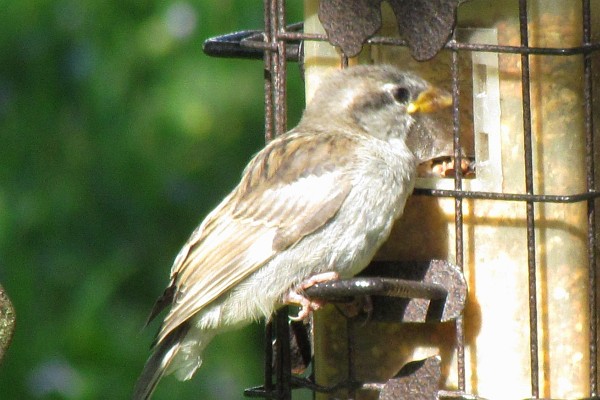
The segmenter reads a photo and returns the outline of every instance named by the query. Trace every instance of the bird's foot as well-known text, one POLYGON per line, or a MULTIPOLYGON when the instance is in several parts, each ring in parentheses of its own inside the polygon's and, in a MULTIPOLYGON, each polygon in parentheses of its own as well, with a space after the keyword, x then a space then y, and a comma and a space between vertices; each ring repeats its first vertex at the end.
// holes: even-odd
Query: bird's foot
POLYGON ((317 310, 322 307, 325 303, 323 300, 312 300, 307 298, 303 293, 304 290, 318 283, 326 282, 331 280, 335 280, 339 279, 339 274, 336 272, 327 272, 312 276, 302 282, 296 287, 290 290, 284 297, 283 301, 287 304, 295 304, 301 306, 301 308, 297 316, 289 318, 294 321, 306 320, 309 316, 311 312, 317 310))

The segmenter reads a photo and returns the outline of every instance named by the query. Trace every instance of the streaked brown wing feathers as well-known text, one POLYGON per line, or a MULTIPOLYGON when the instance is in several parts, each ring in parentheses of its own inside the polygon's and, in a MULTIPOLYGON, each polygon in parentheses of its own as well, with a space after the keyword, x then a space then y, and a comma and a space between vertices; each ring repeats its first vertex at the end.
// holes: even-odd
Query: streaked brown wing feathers
POLYGON ((276 140, 254 158, 246 169, 241 184, 206 219, 194 233, 177 258, 172 273, 177 289, 172 309, 166 318, 158 338, 160 342, 167 334, 267 262, 278 252, 287 248, 318 229, 335 215, 351 190, 351 184, 345 168, 350 164, 354 141, 350 137, 323 134, 323 136, 292 134, 276 140), (336 158, 334 147, 345 146, 343 154, 336 158), (289 151, 284 158, 282 149, 289 151))

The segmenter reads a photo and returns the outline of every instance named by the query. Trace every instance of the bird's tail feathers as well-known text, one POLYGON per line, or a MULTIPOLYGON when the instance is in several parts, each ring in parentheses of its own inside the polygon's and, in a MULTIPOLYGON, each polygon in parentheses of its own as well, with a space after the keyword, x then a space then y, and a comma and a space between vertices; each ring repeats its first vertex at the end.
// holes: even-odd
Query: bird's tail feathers
POLYGON ((136 384, 132 398, 134 400, 145 400, 149 399, 159 381, 166 372, 169 373, 168 369, 181 347, 185 337, 190 329, 190 323, 186 322, 174 330, 161 341, 155 345, 152 355, 148 359, 140 376, 136 384))

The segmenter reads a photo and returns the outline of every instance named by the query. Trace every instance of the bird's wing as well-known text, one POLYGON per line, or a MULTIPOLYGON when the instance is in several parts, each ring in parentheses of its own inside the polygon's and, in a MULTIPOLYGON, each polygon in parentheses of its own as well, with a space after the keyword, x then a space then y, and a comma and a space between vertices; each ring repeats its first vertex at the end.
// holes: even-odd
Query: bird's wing
POLYGON ((290 133, 273 141, 253 159, 246 169, 240 184, 204 221, 192 235, 176 259, 171 274, 176 289, 172 308, 165 320, 157 339, 161 341, 178 326, 266 263, 277 253, 289 247, 321 227, 335 215, 353 187, 346 171, 353 159, 352 154, 357 145, 356 138, 336 134, 307 135, 290 133))

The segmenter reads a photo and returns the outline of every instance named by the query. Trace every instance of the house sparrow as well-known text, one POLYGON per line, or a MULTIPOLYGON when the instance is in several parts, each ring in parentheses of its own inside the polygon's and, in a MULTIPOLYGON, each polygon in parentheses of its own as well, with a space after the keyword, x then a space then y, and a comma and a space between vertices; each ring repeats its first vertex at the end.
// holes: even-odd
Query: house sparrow
POLYGON ((153 351, 135 388, 133 399, 148 399, 162 375, 172 373, 180 380, 190 379, 202 362, 202 351, 213 337, 222 332, 238 328, 262 317, 269 318, 277 308, 289 302, 302 306, 298 317, 304 318, 321 304, 303 297, 303 289, 319 281, 352 276, 366 267, 389 234, 394 222, 401 214, 414 185, 416 170, 419 141, 406 139, 423 115, 451 105, 451 97, 414 75, 389 66, 357 66, 332 73, 320 86, 296 127, 273 140, 249 162, 239 184, 205 219, 193 233, 176 258, 171 271, 169 285, 151 313, 150 320, 166 307, 171 306, 153 345, 153 351))

